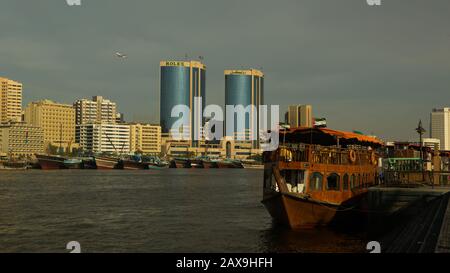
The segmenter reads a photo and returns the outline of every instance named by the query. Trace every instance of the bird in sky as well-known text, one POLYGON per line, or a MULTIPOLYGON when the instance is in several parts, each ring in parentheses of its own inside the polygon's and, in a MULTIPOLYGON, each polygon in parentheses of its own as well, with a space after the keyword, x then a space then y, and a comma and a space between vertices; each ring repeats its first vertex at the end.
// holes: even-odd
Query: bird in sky
POLYGON ((125 59, 129 57, 125 54, 118 52, 115 53, 116 57, 123 59, 125 59))

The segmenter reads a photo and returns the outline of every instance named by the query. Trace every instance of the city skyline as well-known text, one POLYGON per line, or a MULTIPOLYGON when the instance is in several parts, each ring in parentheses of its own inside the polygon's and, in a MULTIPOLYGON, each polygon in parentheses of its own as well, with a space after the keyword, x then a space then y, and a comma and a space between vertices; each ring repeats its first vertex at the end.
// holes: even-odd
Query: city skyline
POLYGON ((430 109, 448 106, 450 100, 449 57, 447 53, 450 36, 446 28, 449 22, 450 3, 434 0, 432 4, 418 1, 385 2, 381 7, 373 8, 360 1, 337 3, 330 1, 313 1, 273 3, 258 0, 259 4, 232 2, 211 4, 205 1, 190 3, 144 3, 132 6, 114 0, 107 5, 85 1, 81 7, 69 7, 63 2, 28 3, 7 0, 0 11, 0 23, 6 27, 0 37, 2 62, 0 75, 23 83, 24 106, 30 102, 46 98, 65 103, 70 103, 80 98, 102 95, 116 101, 128 119, 156 123, 159 119, 159 61, 165 59, 182 60, 187 52, 192 59, 199 55, 205 56, 204 62, 208 68, 206 101, 210 104, 224 105, 224 88, 223 69, 262 68, 266 76, 266 104, 279 104, 284 111, 290 103, 313 104, 317 116, 326 117, 330 127, 350 131, 354 129, 389 139, 414 140, 417 136, 414 129, 419 119, 424 120, 424 126, 428 129, 430 109), (204 18, 184 19, 180 14, 200 8, 204 11, 204 18), (119 60, 113 56, 115 51, 122 51, 130 57, 125 60, 119 60), (267 15, 268 20, 262 20, 258 12, 267 15), (230 14, 239 19, 227 21, 230 14), (116 20, 119 16, 128 20, 116 20), (425 19, 428 25, 420 24, 425 19))

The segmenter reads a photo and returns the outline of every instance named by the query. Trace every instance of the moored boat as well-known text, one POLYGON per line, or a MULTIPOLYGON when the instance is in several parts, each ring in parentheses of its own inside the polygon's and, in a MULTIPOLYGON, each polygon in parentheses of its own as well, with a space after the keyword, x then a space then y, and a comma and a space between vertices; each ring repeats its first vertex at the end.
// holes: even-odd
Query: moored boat
POLYGON ((285 140, 276 151, 264 152, 263 159, 265 164, 262 202, 275 220, 294 229, 327 225, 338 222, 342 219, 351 220, 352 212, 361 212, 364 198, 368 191, 368 187, 376 184, 378 155, 375 150, 384 144, 378 139, 358 134, 338 131, 322 128, 295 128, 283 133, 279 138, 285 140))
POLYGON ((216 161, 218 168, 243 168, 243 166, 241 162, 239 161, 227 159, 223 160, 220 160, 216 161))
POLYGON ((123 169, 123 162, 119 158, 109 157, 104 157, 98 156, 94 158, 97 170, 98 169, 108 170, 115 169, 123 169))
POLYGON ((196 168, 204 168, 203 161, 203 160, 199 158, 197 158, 189 160, 191 161, 191 167, 196 168))
POLYGON ((242 162, 243 168, 248 169, 264 169, 264 166, 262 162, 254 160, 243 160, 242 162))
POLYGON ((66 158, 59 156, 36 154, 36 157, 38 161, 39 165, 42 170, 49 170, 64 169, 65 167, 64 162, 66 158))
POLYGON ((260 164, 262 165, 252 164, 247 164, 243 163, 243 168, 246 169, 252 169, 259 170, 257 169, 261 170, 264 169, 264 165, 260 164))
POLYGON ((142 170, 149 169, 149 164, 144 162, 136 161, 131 159, 129 160, 123 160, 123 169, 128 170, 142 170))
POLYGON ((149 170, 150 169, 164 169, 169 167, 169 164, 164 162, 160 162, 162 163, 148 163, 149 170))
POLYGON ((5 162, 0 161, 0 169, 9 170, 25 170, 29 168, 31 166, 25 161, 3 161, 5 162))
POLYGON ((173 168, 190 168, 192 167, 191 163, 189 159, 180 158, 176 158, 172 160, 171 159, 170 166, 168 167, 173 168))
POLYGON ((207 159, 206 160, 202 160, 204 161, 202 162, 203 166, 205 169, 214 168, 218 168, 217 162, 207 159))
POLYGON ((149 169, 159 169, 168 168, 169 164, 169 163, 160 159, 159 157, 155 156, 152 156, 148 157, 144 157, 143 160, 147 165, 149 169))
POLYGON ((82 160, 82 168, 85 169, 96 169, 97 167, 96 168, 96 163, 94 158, 86 157, 88 158, 84 158, 80 159, 82 160))
POLYGON ((71 159, 66 159, 63 161, 64 167, 64 168, 69 169, 82 169, 83 167, 83 161, 80 159, 73 158, 71 159))

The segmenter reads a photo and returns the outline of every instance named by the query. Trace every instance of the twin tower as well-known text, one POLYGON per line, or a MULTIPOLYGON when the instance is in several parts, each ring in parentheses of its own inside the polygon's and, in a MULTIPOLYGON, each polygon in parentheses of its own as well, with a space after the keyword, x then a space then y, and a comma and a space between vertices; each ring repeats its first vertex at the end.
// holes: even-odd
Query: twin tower
MULTIPOLYGON (((162 133, 169 133, 173 124, 180 118, 171 116, 173 107, 179 105, 185 105, 189 107, 190 111, 190 134, 193 136, 192 124, 196 117, 201 116, 199 111, 203 111, 206 105, 206 66, 202 63, 198 61, 160 61, 161 74, 160 85, 160 124, 162 128, 162 133), (202 109, 194 109, 194 101, 195 97, 201 97, 201 101, 202 109)), ((259 110, 259 106, 264 104, 264 75, 261 71, 253 69, 247 70, 225 70, 225 105, 242 105, 243 107, 254 106, 259 110)), ((234 122, 235 126, 232 130, 235 135, 240 134, 247 134, 253 130, 252 126, 258 126, 259 122, 249 122, 254 119, 253 114, 258 120, 258 115, 252 111, 245 117, 245 132, 239 132, 236 126, 237 122, 234 122)), ((223 130, 226 132, 231 130, 223 130)))

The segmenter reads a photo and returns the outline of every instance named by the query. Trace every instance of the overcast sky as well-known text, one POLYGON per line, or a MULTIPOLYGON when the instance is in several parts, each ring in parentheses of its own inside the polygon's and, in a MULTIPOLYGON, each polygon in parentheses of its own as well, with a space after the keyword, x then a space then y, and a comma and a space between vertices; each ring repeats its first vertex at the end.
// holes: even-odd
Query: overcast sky
POLYGON ((383 0, 380 7, 369 7, 364 0, 226 0, 82 0, 81 7, 69 7, 64 0, 0 0, 0 74, 24 83, 24 103, 45 98, 71 104, 75 99, 100 95, 116 101, 128 120, 159 121, 159 61, 167 59, 183 59, 186 54, 193 57, 204 56, 207 67, 207 104, 224 104, 224 69, 262 68, 266 75, 265 104, 279 104, 283 112, 288 104, 312 104, 315 117, 327 117, 330 128, 346 130, 358 130, 391 139, 413 140, 416 136, 414 130, 420 118, 428 128, 431 108, 450 106, 450 0, 383 0), (130 57, 125 62, 113 57, 116 51, 125 52, 130 57))

